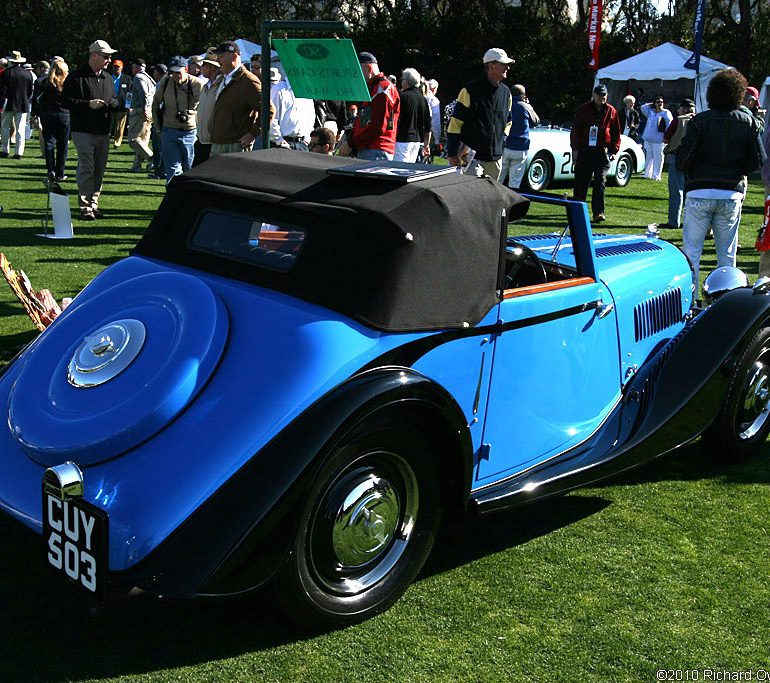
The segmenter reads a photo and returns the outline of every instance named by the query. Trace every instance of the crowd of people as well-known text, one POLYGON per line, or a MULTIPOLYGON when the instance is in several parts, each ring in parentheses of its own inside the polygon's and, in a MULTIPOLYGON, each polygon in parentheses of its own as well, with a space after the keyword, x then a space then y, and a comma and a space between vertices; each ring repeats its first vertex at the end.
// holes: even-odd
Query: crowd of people
MULTIPOLYGON (((514 60, 501 48, 489 48, 481 60, 483 72, 465 85, 443 113, 437 95, 438 81, 424 78, 415 68, 405 68, 399 78, 384 75, 374 54, 363 51, 357 56, 372 99, 365 103, 297 98, 278 61, 264 77, 259 53, 243 61, 237 41, 226 41, 200 55, 172 57, 168 64, 147 65, 141 57, 130 60, 130 77, 106 40, 95 40, 88 48, 88 60, 72 72, 60 56, 33 66, 16 50, 0 62, 0 107, 4 108, 0 130, 0 158, 20 158, 24 155, 28 116, 38 126, 49 179, 63 182, 70 137, 79 153, 76 176, 81 220, 101 218, 99 199, 111 143, 119 148, 125 136, 134 154, 131 171, 167 181, 215 155, 260 148, 262 126, 268 126, 270 145, 299 151, 411 163, 427 161, 445 145, 446 161, 466 173, 483 174, 519 190, 527 165, 531 129, 541 122, 522 85, 504 84, 514 60), (270 112, 262 112, 262 80, 269 80, 270 112)), ((709 110, 697 113, 692 99, 682 99, 673 115, 660 94, 647 103, 628 93, 619 111, 607 101, 607 87, 597 84, 589 101, 578 107, 569 133, 575 172, 574 199, 586 201, 590 187, 593 222, 606 221, 605 188, 607 175, 624 134, 645 145, 645 178, 660 181, 668 159, 669 206, 667 228, 683 228, 684 249, 694 266, 696 281, 703 242, 709 232, 714 234, 718 265, 734 265, 739 222, 749 174, 760 168, 770 194, 769 139, 757 91, 734 69, 726 69, 713 76, 707 91, 709 110)), ((760 261, 770 275, 770 256, 760 261)))

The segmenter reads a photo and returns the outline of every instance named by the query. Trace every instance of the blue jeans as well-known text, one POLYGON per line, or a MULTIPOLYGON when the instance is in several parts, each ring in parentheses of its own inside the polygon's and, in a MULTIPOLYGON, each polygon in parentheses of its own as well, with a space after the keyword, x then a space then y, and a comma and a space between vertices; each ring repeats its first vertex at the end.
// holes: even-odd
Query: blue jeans
POLYGON ((164 127, 162 131, 162 147, 165 169, 166 181, 170 182, 173 177, 191 169, 194 156, 194 146, 196 135, 196 130, 182 130, 168 127, 164 127))
POLYGON ((683 236, 683 250, 690 260, 694 269, 694 282, 697 290, 699 282, 699 263, 708 229, 713 230, 717 261, 717 267, 736 265, 736 251, 742 199, 706 199, 686 197, 683 236))
POLYGON ((373 149, 361 149, 356 152, 358 159, 373 161, 389 160, 389 161, 393 160, 393 154, 388 153, 381 150, 373 149))
POLYGON ((684 172, 676 168, 675 154, 669 155, 668 174, 669 205, 668 210, 668 224, 678 228, 681 223, 681 215, 683 203, 685 178, 684 177, 684 172))

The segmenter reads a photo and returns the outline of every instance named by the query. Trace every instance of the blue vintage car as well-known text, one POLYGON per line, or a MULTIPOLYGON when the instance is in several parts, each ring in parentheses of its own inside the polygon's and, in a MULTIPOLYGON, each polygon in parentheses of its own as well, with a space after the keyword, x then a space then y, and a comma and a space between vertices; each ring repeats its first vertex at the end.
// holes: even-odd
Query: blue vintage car
POLYGON ((291 615, 303 623, 342 625, 359 621, 390 606, 413 580, 429 554, 443 513, 481 514, 563 492, 668 453, 709 430, 708 446, 730 461, 756 451, 768 434, 769 299, 763 286, 749 288, 724 271, 709 282, 710 307, 694 307, 691 267, 677 247, 649 236, 592 234, 584 204, 545 196, 524 198, 490 179, 443 173, 422 179, 393 166, 273 150, 217 157, 173 181, 147 233, 130 256, 103 271, 58 319, 9 365, 0 379, 0 400, 7 411, 0 429, 0 509, 41 536, 46 562, 91 600, 102 600, 137 588, 160 595, 182 597, 236 595, 269 584, 291 615), (563 232, 523 235, 516 227, 533 200, 564 210, 563 232))

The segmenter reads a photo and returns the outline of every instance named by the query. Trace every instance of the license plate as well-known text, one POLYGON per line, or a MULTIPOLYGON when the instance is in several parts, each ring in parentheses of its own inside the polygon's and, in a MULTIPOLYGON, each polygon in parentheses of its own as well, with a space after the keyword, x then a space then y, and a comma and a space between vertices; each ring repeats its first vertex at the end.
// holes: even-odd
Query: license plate
POLYGON ((83 500, 71 498, 63 501, 57 497, 43 492, 43 535, 47 562, 51 567, 97 599, 102 600, 106 590, 108 535, 108 515, 102 510, 83 500))

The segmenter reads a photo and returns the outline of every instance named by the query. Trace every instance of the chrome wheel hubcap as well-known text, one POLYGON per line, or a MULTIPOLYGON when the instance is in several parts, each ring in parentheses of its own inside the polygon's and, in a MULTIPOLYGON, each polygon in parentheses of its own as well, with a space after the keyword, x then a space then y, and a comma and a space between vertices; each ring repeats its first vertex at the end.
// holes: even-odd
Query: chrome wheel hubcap
POLYGON ((770 401, 770 378, 768 374, 768 366, 761 360, 757 360, 749 371, 742 401, 739 408, 738 421, 738 435, 741 440, 747 440, 756 435, 762 428, 770 415, 767 408, 770 401))
POLYGON ((366 455, 354 462, 330 483, 311 522, 307 550, 310 567, 319 582, 327 589, 344 596, 354 595, 368 589, 380 581, 394 568, 405 552, 414 530, 419 502, 417 482, 413 471, 406 461, 392 453, 379 453, 366 455))

